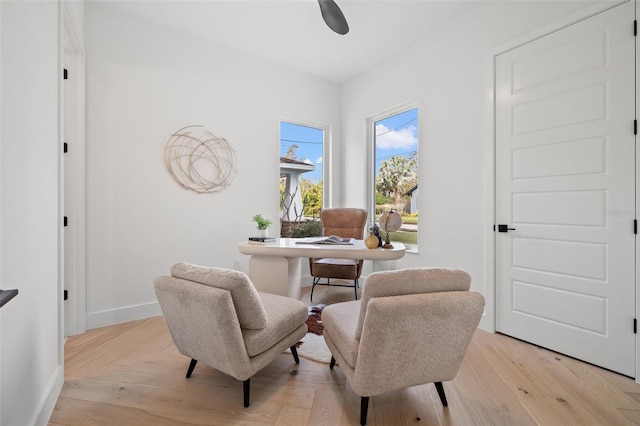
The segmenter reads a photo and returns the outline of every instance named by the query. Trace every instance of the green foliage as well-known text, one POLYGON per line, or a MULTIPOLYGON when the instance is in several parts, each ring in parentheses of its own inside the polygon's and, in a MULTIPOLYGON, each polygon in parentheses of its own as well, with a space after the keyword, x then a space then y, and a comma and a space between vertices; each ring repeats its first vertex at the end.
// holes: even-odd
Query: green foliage
MULTIPOLYGON (((301 177, 299 185, 304 211, 304 217, 319 217, 319 214, 322 207, 323 187, 323 182, 321 179, 317 184, 308 179, 302 178, 301 177)), ((285 194, 285 178, 280 178, 280 196, 281 202, 286 199, 285 194)), ((297 211, 296 215, 300 213, 297 211)))
MULTIPOLYGON (((417 245, 417 232, 412 232, 399 231, 390 233, 389 238, 390 236, 390 241, 394 241, 401 242, 405 244, 417 245)), ((383 230, 380 235, 384 234, 383 230)))
POLYGON ((393 197, 386 196, 380 192, 376 192, 375 196, 376 200, 376 205, 391 204, 393 201, 393 197))
POLYGON ((408 214, 404 213, 400 214, 402 215, 403 223, 408 224, 417 224, 418 222, 418 214, 416 213, 408 214))
POLYGON ((318 217, 322 207, 323 187, 323 182, 321 179, 316 185, 313 181, 303 178, 301 178, 300 182, 302 201, 304 208, 304 213, 306 217, 318 217))
POLYGON ((252 221, 256 222, 257 224, 258 229, 263 230, 267 229, 272 223, 272 221, 268 219, 263 218, 261 214, 257 214, 253 216, 252 221))
POLYGON ((322 223, 318 220, 313 220, 305 222, 301 227, 294 230, 292 234, 292 238, 300 238, 318 236, 322 236, 322 223))

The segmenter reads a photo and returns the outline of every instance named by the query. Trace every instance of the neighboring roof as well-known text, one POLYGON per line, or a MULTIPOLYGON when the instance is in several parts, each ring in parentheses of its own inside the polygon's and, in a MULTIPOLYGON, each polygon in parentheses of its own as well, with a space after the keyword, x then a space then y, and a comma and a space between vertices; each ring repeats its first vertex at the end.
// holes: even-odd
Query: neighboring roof
POLYGON ((417 190, 418 188, 418 184, 417 184, 409 190, 403 195, 406 195, 411 196, 413 192, 417 190))
POLYGON ((305 165, 309 165, 309 163, 293 159, 286 157, 280 157, 280 163, 298 164, 305 165))
POLYGON ((296 172, 294 173, 303 173, 316 170, 316 165, 284 157, 280 157, 280 174, 296 172))

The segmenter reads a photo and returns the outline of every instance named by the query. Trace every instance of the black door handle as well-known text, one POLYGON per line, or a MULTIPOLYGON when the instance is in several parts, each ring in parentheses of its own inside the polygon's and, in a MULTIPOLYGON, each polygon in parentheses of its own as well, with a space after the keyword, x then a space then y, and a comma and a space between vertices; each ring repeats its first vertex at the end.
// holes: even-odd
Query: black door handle
POLYGON ((515 230, 515 228, 509 228, 508 225, 504 224, 499 224, 498 227, 498 232, 507 232, 510 230, 515 230))

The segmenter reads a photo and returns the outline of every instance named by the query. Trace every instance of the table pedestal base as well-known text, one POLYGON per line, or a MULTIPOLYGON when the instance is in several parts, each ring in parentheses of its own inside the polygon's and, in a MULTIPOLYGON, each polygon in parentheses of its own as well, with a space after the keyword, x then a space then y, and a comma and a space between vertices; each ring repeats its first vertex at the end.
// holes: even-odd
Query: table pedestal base
POLYGON ((276 294, 290 297, 299 300, 301 293, 301 261, 299 257, 258 256, 254 255, 249 258, 249 275, 253 283, 258 291, 276 294))

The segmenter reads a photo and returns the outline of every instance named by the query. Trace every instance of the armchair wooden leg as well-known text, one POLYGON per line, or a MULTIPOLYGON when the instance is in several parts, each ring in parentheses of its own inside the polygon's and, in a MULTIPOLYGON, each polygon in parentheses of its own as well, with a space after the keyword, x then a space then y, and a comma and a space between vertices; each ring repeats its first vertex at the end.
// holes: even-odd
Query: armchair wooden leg
POLYGON ((447 407, 448 405, 444 389, 442 382, 436 382, 434 383, 441 401, 444 407, 447 407))
POLYGON ((186 373, 186 378, 190 378, 195 367, 197 363, 197 360, 193 359, 192 359, 188 368, 187 375, 186 373))
POLYGON ((361 397, 361 401, 360 420, 360 424, 362 425, 366 425, 367 415, 368 409, 369 397, 361 397))
POLYGON ((296 346, 294 345, 293 344, 290 348, 292 354, 295 362, 297 364, 299 364, 299 359, 296 346))
POLYGON ((358 296, 357 292, 358 286, 358 280, 356 280, 358 279, 354 280, 354 288, 355 296, 355 300, 358 300, 358 296))
POLYGON ((333 356, 331 357, 330 366, 329 364, 330 369, 333 369, 336 363, 336 361, 334 357, 333 356))
POLYGON ((249 406, 250 396, 250 378, 244 381, 243 382, 243 388, 244 406, 245 408, 249 406))

